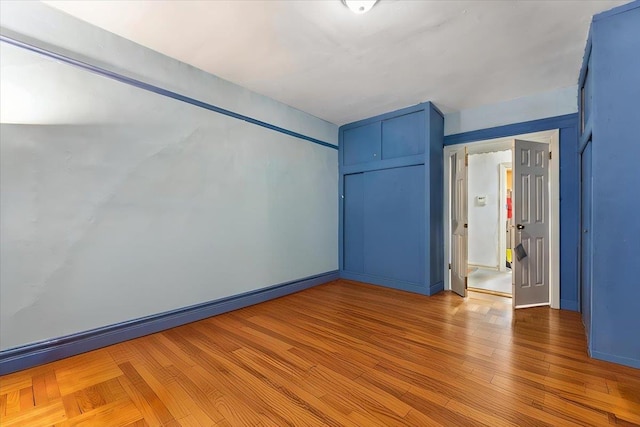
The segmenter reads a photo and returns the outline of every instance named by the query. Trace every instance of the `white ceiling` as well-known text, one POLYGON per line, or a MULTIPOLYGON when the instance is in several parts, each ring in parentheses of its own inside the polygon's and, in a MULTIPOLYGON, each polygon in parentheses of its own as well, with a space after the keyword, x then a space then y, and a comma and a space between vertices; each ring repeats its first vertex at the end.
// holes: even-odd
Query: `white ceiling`
POLYGON ((504 1, 456 1, 382 0, 366 15, 354 15, 338 0, 298 1, 294 0, 243 1, 46 1, 51 5, 70 14, 155 50, 331 122, 341 124, 428 100, 434 101, 445 113, 517 98, 576 84, 591 15, 628 1, 504 1))

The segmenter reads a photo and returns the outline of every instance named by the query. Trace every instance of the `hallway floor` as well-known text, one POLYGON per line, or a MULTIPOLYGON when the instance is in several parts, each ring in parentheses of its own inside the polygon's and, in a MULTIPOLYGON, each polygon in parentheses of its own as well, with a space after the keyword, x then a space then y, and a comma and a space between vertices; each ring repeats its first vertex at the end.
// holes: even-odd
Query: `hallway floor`
POLYGON ((468 287, 471 288, 483 291, 497 292, 498 293, 512 295, 512 271, 503 272, 486 268, 475 268, 469 272, 468 281, 468 287))

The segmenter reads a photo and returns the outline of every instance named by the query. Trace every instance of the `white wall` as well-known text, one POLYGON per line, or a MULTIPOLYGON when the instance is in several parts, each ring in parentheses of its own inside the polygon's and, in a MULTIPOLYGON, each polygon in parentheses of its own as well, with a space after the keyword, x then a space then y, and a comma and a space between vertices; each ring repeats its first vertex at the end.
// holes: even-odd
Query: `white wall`
POLYGON ((504 256, 500 257, 498 252, 499 242, 499 209, 505 205, 499 198, 499 167, 500 163, 512 161, 512 155, 510 150, 504 151, 469 155, 468 178, 468 263, 476 265, 497 268, 504 256), (480 206, 477 201, 477 196, 486 196, 486 205, 480 206))
POLYGON ((516 123, 575 113, 577 112, 577 85, 498 103, 445 114, 445 135, 450 135, 516 123))
MULTIPOLYGON (((57 114, 13 117, 13 123, 0 126, 0 349, 6 349, 225 297, 337 269, 337 151, 154 94, 26 53, 20 65, 3 63, 3 77, 15 84, 29 84, 23 102, 49 102, 57 114)), ((88 25, 36 3, 1 3, 0 23, 5 33, 18 33, 50 48, 57 46, 78 57, 158 85, 337 145, 337 127, 88 25)), ((11 48, 2 43, 3 56, 11 48)))

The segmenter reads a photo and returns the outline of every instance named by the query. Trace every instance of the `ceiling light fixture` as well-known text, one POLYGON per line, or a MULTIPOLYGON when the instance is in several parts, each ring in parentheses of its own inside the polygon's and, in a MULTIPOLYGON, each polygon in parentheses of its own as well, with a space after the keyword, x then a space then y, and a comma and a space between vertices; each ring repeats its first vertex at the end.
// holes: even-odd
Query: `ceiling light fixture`
POLYGON ((342 0, 343 4, 347 7, 353 12, 357 14, 363 14, 367 12, 372 9, 375 4, 376 4, 377 0, 342 0))

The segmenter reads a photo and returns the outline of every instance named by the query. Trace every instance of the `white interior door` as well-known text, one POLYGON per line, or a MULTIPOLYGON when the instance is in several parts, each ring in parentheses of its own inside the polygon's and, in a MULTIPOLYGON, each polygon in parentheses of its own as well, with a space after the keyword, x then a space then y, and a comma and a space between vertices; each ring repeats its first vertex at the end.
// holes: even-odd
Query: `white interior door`
POLYGON ((549 229, 550 221, 548 217, 549 209, 549 149, 548 144, 519 140, 515 140, 513 155, 514 217, 514 229, 513 274, 514 292, 513 299, 515 308, 521 308, 549 304, 549 229), (518 247, 520 243, 526 254, 523 258, 518 259, 518 247))
POLYGON ((468 233, 467 190, 467 165, 468 160, 466 148, 454 152, 451 158, 451 233, 451 290, 460 295, 466 298, 467 290, 467 263, 468 233))

